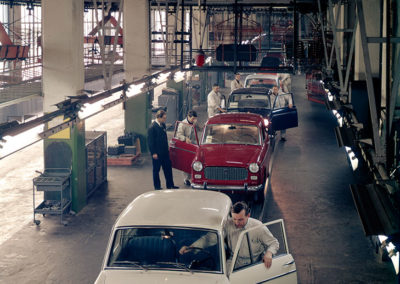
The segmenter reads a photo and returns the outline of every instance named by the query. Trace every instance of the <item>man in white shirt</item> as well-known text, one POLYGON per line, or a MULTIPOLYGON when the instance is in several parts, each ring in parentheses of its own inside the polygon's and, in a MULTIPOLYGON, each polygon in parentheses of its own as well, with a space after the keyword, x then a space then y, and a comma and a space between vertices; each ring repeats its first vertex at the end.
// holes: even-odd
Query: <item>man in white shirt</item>
MULTIPOLYGON (((279 90, 277 85, 274 85, 272 89, 271 96, 270 94, 271 105, 275 103, 274 108, 278 108, 287 107, 291 108, 293 107, 293 103, 292 98, 290 94, 284 94, 287 92, 283 92, 279 90), (275 102, 275 98, 277 98, 276 100, 275 102)), ((282 129, 284 130, 281 130, 281 141, 286 141, 286 129, 282 129)))
POLYGON ((231 92, 237 89, 242 88, 243 88, 243 84, 240 81, 241 75, 239 73, 235 73, 234 78, 234 80, 232 80, 231 85, 231 92))
MULTIPOLYGON (((237 244, 240 233, 243 231, 253 227, 260 227, 249 232, 249 236, 251 245, 251 256, 249 254, 248 243, 244 240, 240 245, 239 253, 235 264, 235 268, 239 268, 252 262, 250 258, 252 256, 253 260, 257 262, 262 259, 266 268, 270 268, 272 264, 272 255, 276 254, 279 248, 279 242, 271 233, 268 228, 262 225, 261 221, 250 217, 250 209, 245 202, 238 202, 233 205, 231 210, 232 218, 228 219, 224 227, 224 234, 229 251, 230 258, 232 257, 237 244)), ((197 247, 204 248, 210 246, 215 245, 217 241, 214 234, 206 234, 189 246, 183 246, 179 251, 180 255, 190 251, 191 247, 197 247)), ((228 259, 229 264, 232 259, 228 259)))
POLYGON ((212 91, 208 94, 207 101, 208 106, 207 108, 208 116, 209 118, 220 112, 225 112, 225 111, 221 106, 222 96, 219 91, 219 87, 218 84, 215 83, 213 86, 212 91))
POLYGON ((291 92, 291 78, 290 74, 286 73, 281 73, 278 75, 281 87, 284 93, 288 93, 291 92))

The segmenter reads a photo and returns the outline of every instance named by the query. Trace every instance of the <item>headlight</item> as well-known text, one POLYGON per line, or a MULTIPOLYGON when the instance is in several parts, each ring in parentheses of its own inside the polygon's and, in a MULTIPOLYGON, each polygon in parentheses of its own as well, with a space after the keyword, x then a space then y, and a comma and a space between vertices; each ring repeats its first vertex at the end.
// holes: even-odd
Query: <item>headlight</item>
POLYGON ((259 167, 257 163, 251 163, 249 166, 249 171, 252 173, 257 173, 259 171, 259 167))
POLYGON ((268 119, 264 119, 264 124, 266 128, 269 124, 269 123, 268 119))
POLYGON ((192 166, 193 170, 198 172, 202 171, 203 167, 202 163, 199 161, 195 161, 197 162, 194 162, 192 166))

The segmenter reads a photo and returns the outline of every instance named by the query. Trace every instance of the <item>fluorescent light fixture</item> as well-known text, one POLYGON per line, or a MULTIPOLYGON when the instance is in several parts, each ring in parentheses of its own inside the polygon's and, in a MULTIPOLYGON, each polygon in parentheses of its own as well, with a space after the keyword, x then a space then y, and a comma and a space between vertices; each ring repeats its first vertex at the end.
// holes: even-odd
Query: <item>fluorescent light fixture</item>
POLYGON ((330 91, 329 93, 328 91, 328 100, 332 102, 334 97, 333 96, 330 91))
POLYGON ((178 71, 174 74, 174 81, 177 83, 183 81, 185 78, 186 72, 178 71))
POLYGON ((395 269, 397 275, 398 273, 399 275, 399 253, 396 248, 393 244, 392 242, 386 243, 387 238, 388 240, 387 236, 381 235, 379 235, 378 238, 380 241, 382 245, 383 249, 386 249, 391 260, 395 269))
POLYGON ((82 107, 78 113, 78 117, 82 120, 92 116, 104 110, 104 105, 113 101, 114 101, 118 100, 121 96, 122 92, 117 92, 112 95, 102 100, 92 103, 85 103, 82 107))
POLYGON ((18 134, 14 136, 7 135, 0 139, 0 158, 3 158, 36 142, 42 139, 38 134, 44 132, 44 123, 37 126, 18 134))
POLYGON ((350 147, 346 146, 345 147, 346 153, 348 157, 350 163, 353 171, 355 171, 358 167, 359 162, 357 157, 356 156, 354 152, 350 147))
POLYGON ((340 127, 344 126, 343 125, 343 117, 339 114, 340 113, 336 111, 338 110, 332 110, 332 112, 337 119, 339 126, 340 127))
POLYGON ((98 102, 92 104, 88 103, 85 103, 82 107, 78 113, 78 114, 79 119, 84 119, 89 117, 103 110, 102 101, 98 101, 98 102))
POLYGON ((154 79, 154 83, 159 84, 161 84, 167 81, 169 76, 170 76, 171 72, 166 72, 168 73, 163 73, 159 74, 155 80, 154 79))
POLYGON ((141 93, 142 91, 142 89, 145 84, 146 83, 141 83, 137 85, 135 85, 133 84, 129 86, 127 91, 126 94, 128 98, 132 97, 141 93))
POLYGON ((334 97, 333 96, 329 90, 330 89, 324 89, 326 94, 327 94, 328 98, 329 101, 333 101, 334 97))

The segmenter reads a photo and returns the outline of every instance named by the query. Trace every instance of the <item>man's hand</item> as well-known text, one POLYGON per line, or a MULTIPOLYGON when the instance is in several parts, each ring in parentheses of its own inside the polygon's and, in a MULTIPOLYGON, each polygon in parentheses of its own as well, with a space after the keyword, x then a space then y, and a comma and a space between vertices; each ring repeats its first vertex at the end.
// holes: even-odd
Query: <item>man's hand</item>
POLYGON ((156 160, 158 159, 158 155, 156 153, 152 155, 153 159, 157 159, 156 160))
POLYGON ((267 269, 269 269, 271 267, 272 263, 272 253, 269 251, 267 251, 264 256, 263 259, 264 264, 267 269))
POLYGON ((182 246, 180 250, 179 249, 179 254, 182 255, 190 251, 192 249, 188 246, 182 246))
POLYGON ((186 137, 186 143, 191 143, 191 142, 190 138, 186 137))
POLYGON ((288 107, 291 108, 294 106, 291 104, 289 104, 288 107))

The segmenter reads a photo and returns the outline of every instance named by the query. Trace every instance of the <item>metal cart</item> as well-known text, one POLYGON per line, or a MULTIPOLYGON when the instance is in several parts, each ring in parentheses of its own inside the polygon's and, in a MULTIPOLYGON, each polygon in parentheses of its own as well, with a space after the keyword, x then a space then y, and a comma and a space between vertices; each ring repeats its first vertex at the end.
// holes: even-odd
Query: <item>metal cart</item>
POLYGON ((71 186, 71 169, 61 168, 48 168, 39 176, 33 179, 33 207, 34 211, 33 218, 35 224, 39 226, 40 221, 35 219, 35 214, 52 215, 60 215, 60 220, 63 225, 67 225, 67 222, 63 221, 63 214, 69 210, 72 201, 71 186), (36 208, 35 194, 35 190, 44 192, 44 200, 36 208))

